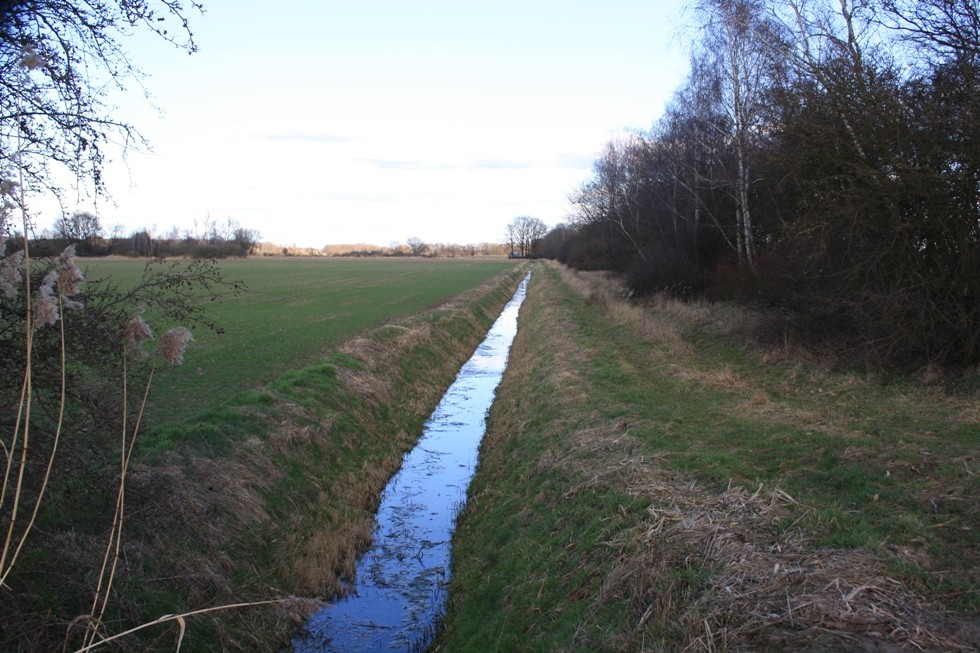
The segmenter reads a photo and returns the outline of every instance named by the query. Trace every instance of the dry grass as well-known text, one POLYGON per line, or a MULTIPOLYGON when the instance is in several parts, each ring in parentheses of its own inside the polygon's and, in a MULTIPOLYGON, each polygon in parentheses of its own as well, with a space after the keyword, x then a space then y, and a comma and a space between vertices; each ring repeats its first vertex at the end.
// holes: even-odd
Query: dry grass
POLYGON ((959 419, 966 423, 976 425, 980 425, 980 396, 973 403, 962 407, 959 415, 959 419))
POLYGON ((135 468, 130 481, 132 493, 139 498, 141 528, 151 536, 141 542, 142 554, 154 556, 153 565, 174 577, 188 605, 207 605, 218 597, 225 602, 236 600, 236 583, 232 580, 237 564, 231 553, 241 534, 251 532, 269 519, 265 496, 280 475, 267 444, 257 439, 251 439, 238 448, 233 456, 217 459, 196 455, 188 457, 172 454, 165 456, 162 464, 150 466, 142 465, 135 468), (174 532, 206 545, 196 551, 174 546, 167 540, 174 532))
POLYGON ((630 639, 642 641, 645 632, 670 632, 686 643, 685 651, 733 651, 781 648, 785 650, 873 650, 970 651, 980 645, 978 624, 949 617, 939 605, 931 604, 891 577, 883 561, 867 551, 823 549, 802 528, 786 523, 791 516, 798 523, 810 509, 780 489, 730 487, 719 493, 666 471, 661 464, 664 456, 643 455, 643 447, 628 431, 644 425, 620 422, 578 430, 541 458, 538 465, 543 474, 557 467, 581 480, 567 489, 566 499, 587 488, 608 488, 650 501, 647 517, 615 541, 605 543, 616 551, 616 561, 591 604, 592 613, 598 613, 604 604, 626 599, 640 616, 630 639), (694 602, 681 602, 676 591, 681 569, 705 576, 706 586, 694 602))
POLYGON ((282 400, 278 405, 279 419, 267 436, 267 442, 277 454, 283 455, 310 445, 321 437, 323 432, 329 432, 335 418, 328 416, 314 424, 310 423, 306 420, 306 411, 296 403, 282 400))
MULTIPOLYGON (((928 598, 896 577, 887 555, 910 562, 928 555, 919 547, 893 547, 885 554, 857 548, 837 549, 819 545, 820 533, 808 532, 803 525, 813 509, 777 486, 715 488, 702 485, 669 465, 672 453, 650 450, 637 434, 655 432, 658 426, 630 417, 629 406, 606 406, 600 413, 587 399, 597 394, 591 379, 581 373, 598 354, 583 347, 573 320, 561 308, 553 284, 538 284, 533 298, 535 323, 521 326, 545 333, 546 349, 515 360, 507 375, 519 379, 543 368, 560 393, 548 399, 559 404, 555 420, 532 428, 533 404, 522 399, 494 407, 494 425, 501 435, 489 433, 483 456, 495 457, 499 439, 524 438, 551 442, 536 459, 533 474, 568 480, 562 497, 568 501, 587 491, 622 493, 649 505, 645 515, 607 541, 594 543, 596 548, 613 552, 614 564, 602 568, 602 587, 590 597, 589 615, 579 628, 606 632, 603 623, 586 623, 608 613, 608 606, 626 603, 636 618, 632 630, 602 641, 609 650, 751 651, 758 650, 855 651, 980 651, 980 623, 951 615, 936 597, 928 598)), ((559 267, 560 282, 583 298, 586 305, 626 327, 638 339, 666 345, 650 355, 653 361, 631 361, 640 368, 659 360, 667 375, 693 388, 704 387, 733 397, 723 410, 775 424, 786 424, 832 434, 846 442, 862 436, 851 417, 835 410, 834 398, 863 390, 869 381, 855 374, 822 374, 805 360, 789 370, 783 388, 766 385, 729 365, 706 367, 683 338, 680 324, 695 323, 732 331, 738 318, 733 308, 718 317, 704 305, 654 300, 667 317, 650 318, 642 307, 628 305, 607 275, 575 273, 559 267), (809 407, 788 402, 800 388, 819 388, 819 402, 809 407)), ((879 463, 876 453, 852 445, 841 456, 879 463)), ((579 551, 582 563, 573 575, 595 576, 594 557, 579 551)), ((922 474, 935 459, 922 455, 916 470, 893 468, 891 474, 922 474)), ((964 422, 976 423, 976 406, 954 404, 964 422)), ((973 476, 974 458, 960 460, 964 475, 973 476)), ((504 391, 523 398, 533 391, 524 388, 504 391)), ((515 502, 515 509, 532 512, 537 508, 515 502)), ((789 346, 777 353, 781 360, 792 353, 789 346)), ((491 467, 508 463, 486 460, 491 467)))
POLYGON ((297 592, 309 596, 331 596, 344 594, 348 584, 354 581, 356 558, 371 541, 373 522, 368 517, 344 522, 334 522, 331 531, 317 531, 308 538, 287 543, 290 559, 294 561, 293 583, 297 592))
POLYGON ((651 314, 643 305, 626 300, 626 292, 621 282, 611 275, 603 272, 581 272, 562 267, 558 269, 563 283, 586 299, 587 303, 607 315, 616 323, 625 326, 638 338, 659 344, 672 352, 689 354, 692 350, 676 326, 668 321, 651 314))
MULTIPOLYGON (((975 624, 951 621, 938 606, 930 605, 891 577, 881 561, 866 551, 821 549, 814 546, 812 538, 799 527, 786 528, 787 516, 804 514, 808 508, 778 488, 749 490, 736 486, 718 494, 665 473, 654 461, 608 455, 603 472, 591 472, 593 480, 651 500, 648 517, 614 545, 620 551, 617 565, 608 576, 593 605, 626 597, 642 614, 636 630, 656 625, 659 630, 685 631, 688 651, 734 651, 760 646, 771 648, 778 642, 787 649, 800 650, 828 646, 830 650, 857 649, 887 639, 886 648, 940 651, 973 650, 980 642, 975 624), (694 603, 677 603, 669 589, 677 580, 677 570, 692 569, 706 577, 707 589, 694 603)), ((623 438, 609 432, 579 441, 594 457, 600 448, 586 444, 591 441, 623 442, 623 438)))
MULTIPOLYGON (((725 390, 746 388, 747 384, 740 374, 727 365, 716 368, 701 369, 685 364, 674 364, 670 366, 675 377, 681 381, 694 383, 708 388, 725 390)), ((754 403, 766 403, 765 401, 759 402, 754 403)))

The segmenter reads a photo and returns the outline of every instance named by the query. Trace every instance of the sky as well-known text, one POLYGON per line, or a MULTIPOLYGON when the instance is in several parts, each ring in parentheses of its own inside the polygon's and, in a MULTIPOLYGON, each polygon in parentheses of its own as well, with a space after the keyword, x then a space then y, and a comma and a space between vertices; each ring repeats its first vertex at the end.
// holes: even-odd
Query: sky
POLYGON ((125 42, 133 61, 146 71, 153 107, 136 90, 114 97, 116 116, 132 123, 149 139, 153 151, 116 156, 105 175, 112 198, 95 206, 106 228, 119 224, 125 229, 201 229, 206 220, 234 221, 259 232, 263 241, 308 247, 345 243, 387 245, 415 237, 431 243, 501 242, 508 222, 525 214, 553 226, 568 219, 570 194, 589 178, 593 162, 606 143, 627 129, 649 129, 686 73, 688 60, 682 0, 537 0, 453 1, 205 0, 206 14, 190 16, 199 51, 190 56, 143 32, 125 42))

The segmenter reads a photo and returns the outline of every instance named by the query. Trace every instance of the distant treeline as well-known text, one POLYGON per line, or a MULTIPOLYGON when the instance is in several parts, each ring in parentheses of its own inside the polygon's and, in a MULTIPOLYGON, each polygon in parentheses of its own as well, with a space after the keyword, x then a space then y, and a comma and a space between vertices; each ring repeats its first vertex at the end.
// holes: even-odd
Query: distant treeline
MULTIPOLYGON (((148 231, 140 231, 125 237, 113 238, 91 238, 83 240, 76 240, 61 238, 40 238, 31 240, 31 253, 36 256, 56 256, 69 245, 74 244, 77 255, 82 257, 114 255, 136 257, 158 257, 177 256, 193 258, 215 259, 231 257, 242 257, 252 255, 255 244, 247 240, 214 240, 183 238, 171 239, 164 237, 154 238, 148 231)), ((17 243, 14 239, 9 246, 12 251, 17 249, 17 243)))
POLYGON ((571 224, 558 226, 537 244, 536 252, 583 269, 609 269, 623 273, 633 291, 707 296, 753 302, 781 320, 784 329, 892 364, 980 365, 980 7, 974 0, 780 0, 699 0, 696 11, 699 25, 688 77, 653 128, 611 141, 594 164, 594 174, 573 197, 575 211, 571 224))
MULTIPOLYGON (((77 256, 99 256, 116 255, 140 257, 184 256, 194 258, 223 258, 231 256, 248 256, 254 252, 260 236, 258 231, 241 226, 236 220, 228 219, 224 224, 208 218, 200 230, 171 228, 165 235, 155 235, 146 229, 137 229, 125 235, 122 225, 114 225, 107 236, 100 219, 96 214, 80 211, 59 218, 51 229, 46 229, 37 237, 31 239, 31 252, 37 256, 56 256, 69 245, 74 244, 77 256)), ((21 247, 19 233, 8 241, 8 248, 12 251, 21 247)))
MULTIPOLYGON (((163 235, 155 235, 147 229, 139 229, 124 235, 121 225, 114 225, 107 236, 98 216, 86 211, 60 217, 51 229, 45 229, 40 236, 30 239, 32 255, 44 257, 58 256, 68 245, 74 245, 78 256, 182 257, 215 259, 228 257, 263 256, 292 256, 399 257, 406 256, 429 257, 444 257, 507 256, 513 250, 510 244, 487 242, 468 244, 442 243, 427 243, 416 237, 382 246, 367 244, 329 244, 320 248, 259 242, 259 232, 242 226, 231 218, 223 224, 207 219, 201 229, 173 227, 163 235)), ((7 241, 8 254, 23 247, 19 232, 7 241)))
POLYGON ((451 258, 458 257, 491 256, 506 256, 509 252, 508 246, 501 243, 486 242, 475 244, 432 243, 428 244, 417 238, 409 238, 406 243, 394 242, 387 246, 381 246, 369 244, 330 244, 319 248, 288 246, 265 242, 257 244, 252 254, 264 256, 327 256, 350 257, 398 257, 413 256, 434 258, 439 257, 451 258))

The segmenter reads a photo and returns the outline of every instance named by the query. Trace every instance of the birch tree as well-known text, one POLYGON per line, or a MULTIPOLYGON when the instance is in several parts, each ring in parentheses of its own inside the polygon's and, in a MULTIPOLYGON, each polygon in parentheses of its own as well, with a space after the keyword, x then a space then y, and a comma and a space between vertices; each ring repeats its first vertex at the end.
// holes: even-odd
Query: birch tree
POLYGON ((761 119, 764 114, 766 91, 771 79, 770 72, 775 65, 772 46, 775 39, 773 22, 766 20, 766 6, 759 0, 700 0, 697 9, 703 25, 699 47, 719 82, 719 106, 727 117, 732 161, 720 161, 727 166, 726 180, 735 203, 736 249, 740 261, 754 269, 756 254, 751 197, 753 170, 752 153, 765 126, 761 119))

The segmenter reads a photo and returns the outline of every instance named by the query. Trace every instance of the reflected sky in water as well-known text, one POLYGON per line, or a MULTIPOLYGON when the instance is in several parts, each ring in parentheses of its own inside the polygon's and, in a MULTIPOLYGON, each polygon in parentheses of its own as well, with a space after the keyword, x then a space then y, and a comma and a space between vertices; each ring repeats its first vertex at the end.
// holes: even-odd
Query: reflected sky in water
POLYGON ((485 431, 485 419, 506 366, 510 347, 517 330, 517 317, 531 273, 529 272, 469 361, 465 364, 430 417, 416 447, 405 456, 400 471, 393 476, 383 494, 376 520, 372 545, 357 563, 357 579, 351 595, 325 607, 292 639, 296 651, 303 653, 354 651, 416 651, 428 645, 445 604, 450 565, 450 543, 456 515, 465 503, 467 487, 476 467, 479 445, 485 431))

